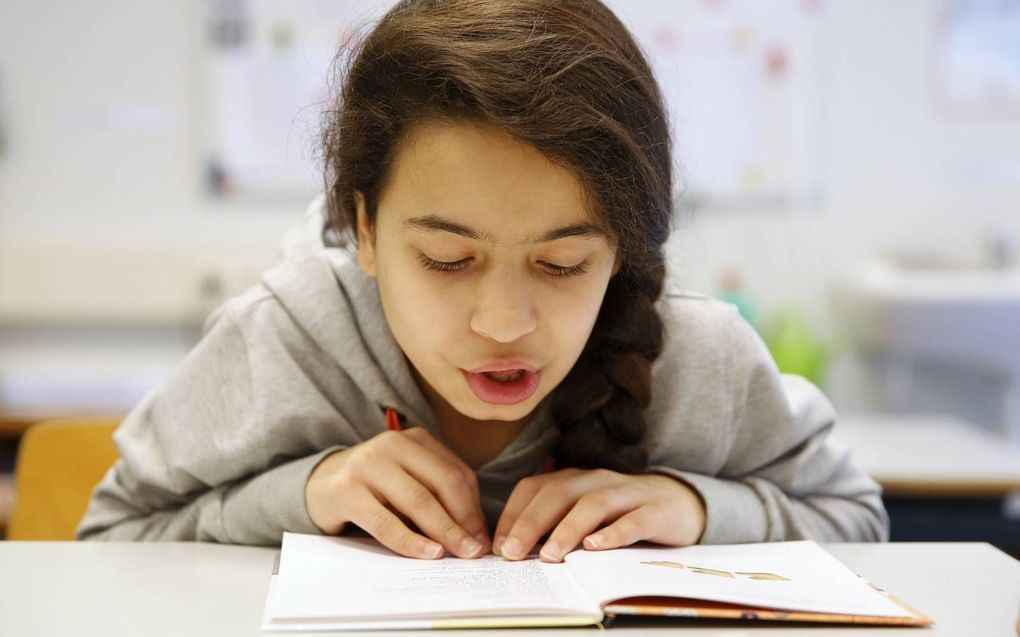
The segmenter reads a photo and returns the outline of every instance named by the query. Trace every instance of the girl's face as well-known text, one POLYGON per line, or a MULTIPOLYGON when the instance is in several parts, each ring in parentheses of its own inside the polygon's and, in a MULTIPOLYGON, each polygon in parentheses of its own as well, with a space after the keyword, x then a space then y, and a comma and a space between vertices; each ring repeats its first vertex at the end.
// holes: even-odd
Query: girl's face
POLYGON ((412 365, 422 391, 437 414, 455 411, 471 420, 520 421, 559 384, 577 360, 591 332, 611 276, 618 270, 612 239, 596 226, 583 198, 581 183, 566 169, 551 162, 535 148, 496 129, 465 123, 430 123, 417 126, 399 147, 388 181, 381 194, 375 226, 371 228, 358 192, 359 262, 366 273, 377 278, 384 312, 395 338, 412 365), (518 380, 506 383, 471 371, 492 364, 498 369, 534 368, 518 380))

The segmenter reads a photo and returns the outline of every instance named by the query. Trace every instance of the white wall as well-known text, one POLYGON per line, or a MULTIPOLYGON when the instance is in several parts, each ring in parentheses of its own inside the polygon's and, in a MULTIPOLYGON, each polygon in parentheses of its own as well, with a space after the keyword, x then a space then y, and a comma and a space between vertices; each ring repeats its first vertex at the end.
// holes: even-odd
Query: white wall
POLYGON ((255 280, 257 272, 274 262, 277 238, 302 210, 303 201, 287 206, 268 204, 216 204, 203 197, 198 132, 200 121, 198 88, 199 8, 198 1, 136 0, 44 3, 9 0, 0 5, 0 121, 6 140, 0 162, 0 320, 164 322, 195 321, 214 300, 201 295, 208 277, 219 277, 225 290, 234 291, 255 280))

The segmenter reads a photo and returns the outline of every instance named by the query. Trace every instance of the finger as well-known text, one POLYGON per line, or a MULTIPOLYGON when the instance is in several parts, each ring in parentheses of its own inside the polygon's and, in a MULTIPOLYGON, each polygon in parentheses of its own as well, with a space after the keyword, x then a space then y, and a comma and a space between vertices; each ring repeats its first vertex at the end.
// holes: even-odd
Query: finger
POLYGON ((633 488, 616 487, 591 491, 583 495, 576 504, 556 526, 541 551, 540 556, 544 561, 557 562, 561 561, 564 555, 575 549, 583 539, 605 523, 611 522, 641 506, 643 502, 633 488))
POLYGON ((393 462, 392 466, 381 466, 375 478, 370 484, 370 488, 384 501, 388 503, 400 513, 407 516, 427 537, 440 543, 449 553, 466 558, 477 557, 485 550, 484 546, 451 517, 447 509, 443 506, 430 489, 404 470, 402 466, 393 462))
POLYGON ((493 537, 493 552, 498 555, 503 555, 502 546, 519 516, 528 505, 542 487, 551 481, 558 480, 585 472, 574 467, 553 472, 533 476, 520 480, 513 490, 499 518, 493 537))
POLYGON ((655 525, 655 507, 648 505, 632 511, 622 516, 611 524, 600 530, 585 537, 582 543, 586 550, 604 550, 628 546, 640 541, 652 538, 657 532, 655 525))
POLYGON ((524 507, 517 516, 501 548, 502 555, 508 559, 521 559, 529 553, 541 536, 557 525, 585 492, 602 487, 607 481, 614 480, 611 476, 612 472, 598 470, 578 471, 574 473, 565 473, 546 482, 524 507))
POLYGON ((394 513, 384 506, 371 493, 367 492, 359 504, 355 506, 352 521, 388 548, 401 555, 423 559, 437 559, 443 556, 443 547, 430 539, 412 531, 394 513))
POLYGON ((510 495, 497 523, 493 536, 493 552, 498 555, 502 555, 502 545, 519 515, 538 492, 547 482, 555 478, 559 472, 523 478, 515 486, 510 495))
POLYGON ((483 546, 487 548, 487 535, 485 521, 477 494, 477 480, 473 471, 465 470, 466 465, 448 461, 442 453, 433 450, 428 443, 419 441, 432 437, 425 432, 424 437, 420 434, 413 436, 398 434, 401 438, 394 453, 388 457, 398 463, 405 471, 435 494, 451 517, 483 546))
POLYGON ((450 449, 444 445, 430 433, 421 427, 414 427, 405 431, 405 435, 411 438, 459 467, 468 479, 476 500, 480 504, 480 497, 476 474, 474 470, 461 458, 450 449))

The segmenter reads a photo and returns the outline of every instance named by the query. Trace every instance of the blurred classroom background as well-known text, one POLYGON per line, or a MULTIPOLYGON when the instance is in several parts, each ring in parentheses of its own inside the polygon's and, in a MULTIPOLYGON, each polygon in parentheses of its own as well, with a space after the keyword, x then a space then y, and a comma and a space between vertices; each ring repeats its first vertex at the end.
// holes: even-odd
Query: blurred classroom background
MULTIPOLYGON (((824 388, 842 415, 835 432, 887 489, 894 539, 988 540, 1016 552, 1020 537, 1020 0, 612 0, 607 2, 635 32, 660 75, 675 130, 679 221, 668 251, 675 284, 716 295, 737 304, 765 339, 783 370, 805 374, 824 388)), ((16 498, 13 475, 18 439, 30 424, 55 417, 119 418, 167 376, 200 336, 202 320, 221 302, 251 285, 278 260, 278 241, 322 187, 316 148, 320 110, 329 103, 330 66, 337 44, 355 25, 381 15, 392 2, 378 0, 94 0, 88 3, 5 0, 0 12, 0 529, 16 498)))

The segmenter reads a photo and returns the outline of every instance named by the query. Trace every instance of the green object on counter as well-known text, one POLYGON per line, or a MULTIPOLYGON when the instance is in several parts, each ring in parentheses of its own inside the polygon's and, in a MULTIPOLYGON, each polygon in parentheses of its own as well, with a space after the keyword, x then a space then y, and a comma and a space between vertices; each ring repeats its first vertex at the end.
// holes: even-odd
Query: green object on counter
POLYGON ((817 338, 806 317, 800 311, 788 310, 771 323, 769 329, 763 334, 763 338, 781 372, 801 375, 817 385, 821 385, 829 359, 829 350, 822 341, 817 338))
POLYGON ((749 299, 741 292, 738 291, 734 292, 723 292, 718 295, 719 299, 735 306, 738 311, 745 320, 753 326, 757 327, 756 322, 756 317, 753 306, 749 299))

